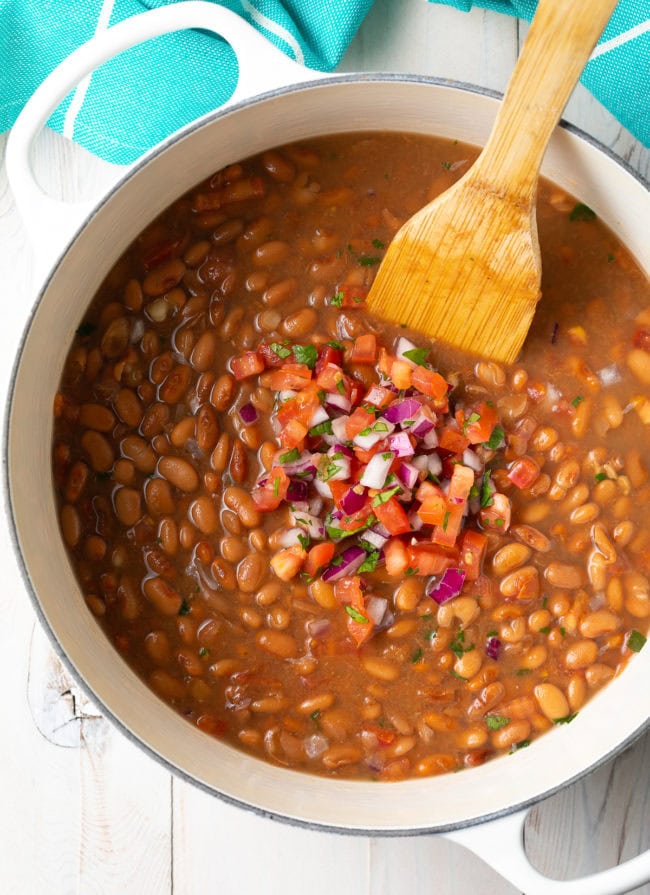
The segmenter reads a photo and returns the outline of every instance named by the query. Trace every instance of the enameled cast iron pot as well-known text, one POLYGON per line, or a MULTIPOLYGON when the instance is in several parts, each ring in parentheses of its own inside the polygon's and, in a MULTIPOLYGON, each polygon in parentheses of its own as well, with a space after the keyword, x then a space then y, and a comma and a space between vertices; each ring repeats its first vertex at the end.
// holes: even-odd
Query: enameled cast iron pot
MULTIPOLYGON (((575 721, 537 740, 532 747, 463 773, 389 784, 341 781, 299 774, 249 757, 193 728, 152 693, 118 655, 86 607, 59 534, 51 473, 52 405, 65 357, 85 308, 114 261, 147 224, 171 202, 220 167, 283 143, 335 132, 390 130, 441 135, 480 145, 485 141, 496 113, 497 99, 475 89, 421 77, 358 75, 323 77, 290 61, 234 14, 214 4, 190 2, 153 10, 112 28, 75 52, 36 92, 15 127, 7 148, 7 168, 14 195, 27 226, 36 237, 61 235, 58 258, 39 257, 49 271, 32 311, 14 370, 5 434, 7 457, 7 502, 19 563, 40 617, 62 659, 121 730, 176 773, 231 802, 288 821, 346 833, 391 834, 443 832, 472 849, 527 893, 579 892, 612 895, 650 880, 650 853, 585 880, 557 882, 542 877, 528 865, 522 846, 525 808, 610 759, 644 731, 650 714, 650 647, 632 658, 627 669, 582 709, 575 721), (29 159, 31 143, 53 108, 85 74, 121 50, 154 35, 190 27, 210 29, 224 36, 236 51, 240 69, 238 89, 227 106, 180 131, 120 176, 117 185, 93 208, 66 206, 44 196, 33 179, 29 159)), ((646 187, 616 159, 570 128, 558 128, 551 141, 542 173, 587 203, 619 236, 646 270, 650 270, 649 205, 646 187)))

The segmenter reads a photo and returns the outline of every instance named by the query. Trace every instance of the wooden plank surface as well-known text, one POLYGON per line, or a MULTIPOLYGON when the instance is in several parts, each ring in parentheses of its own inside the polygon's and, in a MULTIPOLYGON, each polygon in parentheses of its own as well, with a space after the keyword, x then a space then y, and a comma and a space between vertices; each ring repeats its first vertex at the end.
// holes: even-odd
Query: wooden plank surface
MULTIPOLYGON (((516 890, 474 856, 436 836, 389 839, 338 836, 288 827, 225 805, 168 774, 102 718, 59 664, 36 622, 3 528, 0 533, 3 586, 0 590, 0 672, 4 680, 5 723, 0 746, 0 874, 2 895, 96 895, 196 895, 214 891, 231 895, 270 894, 407 895, 434 891, 439 895, 513 895, 516 890)), ((388 70, 444 76, 503 90, 525 31, 513 20, 478 10, 466 14, 418 0, 377 0, 341 66, 343 70, 388 70)), ((526 838, 532 862, 550 877, 566 878, 611 865, 650 846, 650 733, 615 761, 536 808, 528 819, 526 838)), ((3 285, 0 337, 0 404, 4 395, 22 323, 30 301, 30 250, 13 204, 0 166, 0 281, 3 285)), ((88 199, 107 174, 105 165, 50 132, 39 141, 35 163, 43 184, 56 196, 88 199)), ((605 143, 647 177, 650 155, 580 87, 572 99, 566 117, 605 143)), ((650 893, 650 884, 636 891, 650 893)))

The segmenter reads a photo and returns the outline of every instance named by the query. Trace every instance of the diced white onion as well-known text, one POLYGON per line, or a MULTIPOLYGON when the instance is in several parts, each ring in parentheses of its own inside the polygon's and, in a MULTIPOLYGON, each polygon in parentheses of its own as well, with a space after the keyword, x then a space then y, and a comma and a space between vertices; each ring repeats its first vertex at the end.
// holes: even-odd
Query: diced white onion
POLYGON ((399 359, 406 361, 411 367, 415 368, 418 365, 408 358, 404 356, 404 352, 407 351, 417 350, 417 346, 409 340, 404 337, 400 337, 397 344, 396 355, 399 359))
POLYGON ((368 488, 379 489, 383 488, 392 462, 395 456, 393 452, 390 451, 382 453, 378 453, 373 456, 366 467, 360 481, 361 484, 368 488))
POLYGON ((467 448, 463 453, 463 464, 476 472, 481 472, 483 468, 483 465, 475 452, 467 448))
POLYGON ((442 461, 437 453, 433 453, 427 456, 428 466, 428 471, 431 475, 438 476, 442 473, 442 461))
POLYGON ((309 423, 309 429, 319 424, 324 422, 330 418, 327 412, 324 407, 320 406, 314 411, 309 423))

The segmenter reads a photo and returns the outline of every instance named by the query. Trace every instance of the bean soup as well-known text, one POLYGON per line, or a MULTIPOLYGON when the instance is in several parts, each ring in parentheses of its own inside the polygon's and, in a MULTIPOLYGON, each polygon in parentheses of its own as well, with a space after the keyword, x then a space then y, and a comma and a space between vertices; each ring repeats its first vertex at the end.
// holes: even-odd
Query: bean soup
POLYGON ((540 734, 571 719, 644 646, 650 614, 649 442, 650 410, 650 291, 641 270, 590 209, 549 183, 541 183, 538 216, 543 262, 543 298, 519 361, 510 368, 456 352, 368 315, 363 304, 386 246, 402 221, 465 173, 478 151, 453 141, 390 133, 335 136, 274 150, 222 170, 175 203, 138 238, 111 271, 78 328, 55 402, 53 470, 62 534, 85 599, 120 654, 163 700, 199 729, 270 762, 313 773, 390 781, 459 770, 527 746, 540 734))

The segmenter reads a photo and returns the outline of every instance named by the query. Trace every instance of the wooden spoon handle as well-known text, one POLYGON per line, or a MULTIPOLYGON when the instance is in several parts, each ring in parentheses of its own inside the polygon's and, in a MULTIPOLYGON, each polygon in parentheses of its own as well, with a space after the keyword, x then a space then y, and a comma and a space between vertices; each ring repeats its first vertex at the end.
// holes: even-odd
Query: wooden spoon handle
POLYGON ((514 70, 488 142, 470 173, 491 190, 512 195, 530 203, 534 199, 540 165, 551 133, 598 39, 617 4, 617 0, 540 0, 522 51, 514 70))

